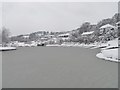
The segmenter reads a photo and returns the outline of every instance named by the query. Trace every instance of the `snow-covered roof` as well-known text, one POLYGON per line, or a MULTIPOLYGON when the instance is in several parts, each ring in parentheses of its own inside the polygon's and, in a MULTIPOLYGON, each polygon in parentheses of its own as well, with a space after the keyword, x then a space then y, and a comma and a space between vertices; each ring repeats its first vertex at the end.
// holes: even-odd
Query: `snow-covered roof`
POLYGON ((116 24, 120 24, 120 21, 116 23, 116 24))
POLYGON ((58 36, 69 36, 70 34, 71 33, 67 33, 65 34, 61 34, 58 36))
POLYGON ((114 28, 115 28, 115 26, 108 24, 101 26, 100 29, 109 28, 107 27, 114 28))
POLYGON ((29 38, 29 35, 24 35, 23 37, 25 38, 29 38))
POLYGON ((89 31, 91 32, 85 32, 81 34, 83 35, 88 35, 93 33, 95 31, 89 31))

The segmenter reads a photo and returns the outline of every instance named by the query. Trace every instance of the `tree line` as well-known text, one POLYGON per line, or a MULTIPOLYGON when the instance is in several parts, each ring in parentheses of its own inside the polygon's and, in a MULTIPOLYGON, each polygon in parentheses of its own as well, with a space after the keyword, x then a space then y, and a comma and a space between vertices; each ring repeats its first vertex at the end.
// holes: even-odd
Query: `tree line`
MULTIPOLYGON (((82 42, 87 43, 92 43, 96 41, 97 42, 102 41, 100 40, 104 40, 106 41, 110 39, 108 38, 116 38, 119 31, 117 30, 118 31, 114 31, 111 33, 106 32, 101 35, 100 32, 99 28, 104 25, 109 24, 115 26, 118 21, 120 21, 120 13, 117 13, 111 18, 104 19, 100 21, 96 24, 92 25, 90 22, 86 22, 82 24, 79 28, 75 29, 76 30, 69 31, 71 33, 70 40, 67 41, 72 42, 77 42, 84 43, 82 42), (82 33, 85 32, 91 32, 89 31, 94 31, 93 35, 89 35, 88 37, 82 37, 82 33)), ((66 33, 67 31, 65 32, 54 32, 42 31, 31 33, 29 34, 29 38, 26 39, 22 37, 25 35, 21 35, 10 37, 10 33, 9 29, 8 29, 4 27, 3 27, 1 31, 0 38, 0 43, 7 43, 11 41, 16 41, 25 42, 38 40, 42 37, 45 37, 43 36, 50 34, 48 35, 52 35, 57 36, 57 35, 66 33), (40 34, 41 34, 41 36, 37 35, 40 34)))

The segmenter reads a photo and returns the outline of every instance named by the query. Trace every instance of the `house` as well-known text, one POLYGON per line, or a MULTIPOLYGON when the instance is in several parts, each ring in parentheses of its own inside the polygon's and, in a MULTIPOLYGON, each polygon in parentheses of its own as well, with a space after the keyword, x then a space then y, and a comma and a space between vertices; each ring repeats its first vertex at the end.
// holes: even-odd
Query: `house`
POLYGON ((94 35, 94 31, 90 31, 88 32, 83 32, 81 35, 81 40, 80 38, 81 41, 79 42, 84 42, 85 44, 89 44, 94 42, 94 38, 93 40, 94 35))
POLYGON ((118 36, 120 41, 120 21, 116 23, 116 24, 118 31, 118 36))
POLYGON ((99 37, 101 41, 104 41, 102 42, 113 40, 113 39, 118 37, 117 27, 109 24, 105 24, 107 25, 102 25, 104 26, 100 27, 100 30, 99 35, 104 37, 100 38, 102 37, 99 37))
POLYGON ((64 33, 66 34, 62 34, 58 35, 58 38, 63 40, 67 40, 71 38, 68 37, 70 37, 70 33, 64 33))
POLYGON ((108 24, 101 26, 100 29, 100 34, 102 34, 106 32, 115 30, 117 28, 115 26, 108 24))

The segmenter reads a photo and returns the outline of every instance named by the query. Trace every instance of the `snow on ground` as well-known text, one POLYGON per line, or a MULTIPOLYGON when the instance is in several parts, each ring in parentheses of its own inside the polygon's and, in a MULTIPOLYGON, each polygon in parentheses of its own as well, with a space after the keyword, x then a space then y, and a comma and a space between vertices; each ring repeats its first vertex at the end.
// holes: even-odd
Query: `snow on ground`
POLYGON ((115 39, 110 41, 109 41, 105 44, 107 44, 107 47, 106 48, 102 48, 104 49, 102 50, 112 48, 117 48, 118 46, 118 38, 115 39))
POLYGON ((101 59, 112 61, 119 62, 118 53, 118 47, 119 49, 118 44, 118 38, 107 42, 107 44, 108 46, 102 49, 101 48, 101 53, 98 53, 96 56, 99 58, 103 58, 101 59))
POLYGON ((49 45, 45 45, 51 47, 57 46, 57 47, 62 45, 56 44, 47 44, 49 45))
POLYGON ((118 59, 118 49, 107 49, 109 50, 104 50, 100 52, 102 53, 98 53, 96 56, 99 58, 110 61, 120 62, 118 59))
POLYGON ((115 39, 110 41, 107 43, 111 45, 109 46, 113 46, 118 47, 118 38, 115 39))
POLYGON ((0 51, 3 50, 15 50, 17 48, 15 47, 0 47, 0 51))
POLYGON ((87 44, 81 43, 83 44, 77 43, 69 42, 71 43, 66 43, 60 44, 62 45, 57 44, 45 45, 48 46, 58 46, 62 47, 60 46, 65 47, 78 47, 89 48, 96 47, 96 44, 92 43, 94 44, 87 44))

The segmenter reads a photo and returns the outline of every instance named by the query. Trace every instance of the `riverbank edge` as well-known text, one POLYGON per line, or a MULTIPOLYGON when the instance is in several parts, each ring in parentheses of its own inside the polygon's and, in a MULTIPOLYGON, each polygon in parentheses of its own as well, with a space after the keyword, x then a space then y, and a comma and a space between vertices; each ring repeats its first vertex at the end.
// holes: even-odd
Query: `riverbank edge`
MULTIPOLYGON (((98 49, 99 47, 100 51, 104 51, 100 48, 105 46, 103 45, 103 46, 89 45, 47 45, 50 47, 78 47, 85 48, 94 49, 98 49)), ((104 56, 102 52, 99 53, 98 54, 97 52, 96 57, 107 61, 116 62, 120 62, 119 59, 115 60, 117 59, 109 58, 112 56, 106 57, 104 56)), ((108 51, 112 53, 111 54, 114 52, 108 51)), ((107 46, 104 47, 108 48, 107 47, 107 46)))
POLYGON ((97 53, 99 54, 96 54, 96 58, 97 57, 104 60, 114 62, 120 62, 119 60, 111 59, 113 58, 103 57, 105 56, 101 53, 97 53))
MULTIPOLYGON (((106 56, 101 52, 103 51, 105 50, 102 50, 102 47, 106 47, 103 49, 108 49, 106 48, 109 47, 103 44, 100 46, 93 44, 85 45, 87 44, 61 44, 63 45, 54 44, 52 45, 45 45, 48 47, 79 47, 83 48, 96 49, 98 48, 102 51, 99 53, 97 53, 96 56, 98 58, 103 59, 107 61, 118 62, 120 62, 118 58, 119 57, 116 57, 117 59, 112 58, 111 55, 104 57, 106 56)), ((0 51, 7 51, 16 50, 16 47, 0 47, 0 51)), ((108 48, 110 54, 110 51, 112 55, 114 53, 112 52, 111 52, 108 48)), ((113 47, 114 47, 114 46, 113 45, 113 47)))

